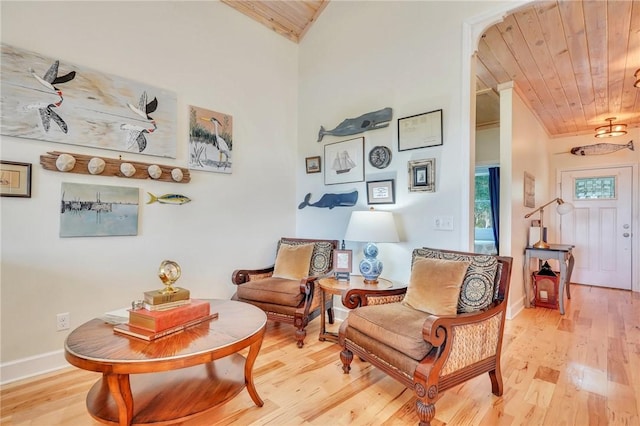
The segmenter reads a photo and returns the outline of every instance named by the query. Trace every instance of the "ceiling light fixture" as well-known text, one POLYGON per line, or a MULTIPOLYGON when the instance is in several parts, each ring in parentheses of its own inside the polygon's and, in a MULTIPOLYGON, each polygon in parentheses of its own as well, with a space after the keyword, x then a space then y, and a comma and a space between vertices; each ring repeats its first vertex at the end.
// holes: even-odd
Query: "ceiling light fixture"
POLYGON ((635 72, 634 76, 636 79, 635 84, 634 82, 634 87, 639 88, 640 88, 640 68, 635 72))
POLYGON ((626 127, 628 126, 625 124, 611 124, 617 118, 615 117, 604 119, 610 123, 608 125, 600 126, 595 129, 596 134, 595 135, 596 138, 612 137, 621 136, 627 134, 626 127))

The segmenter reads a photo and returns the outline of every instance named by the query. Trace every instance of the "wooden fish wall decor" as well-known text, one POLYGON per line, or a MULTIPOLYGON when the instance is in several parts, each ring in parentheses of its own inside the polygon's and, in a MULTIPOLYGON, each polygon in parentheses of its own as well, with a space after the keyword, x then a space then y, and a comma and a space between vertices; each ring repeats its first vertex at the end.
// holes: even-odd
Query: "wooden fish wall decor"
POLYGON ((570 150, 571 154, 583 156, 590 155, 599 155, 608 154, 624 149, 628 149, 634 151, 633 141, 631 140, 626 144, 622 144, 600 143, 592 145, 582 146, 575 147, 570 150))
POLYGON ((340 136, 347 136, 362 133, 368 130, 372 130, 387 127, 392 118, 392 108, 388 107, 380 110, 364 114, 358 117, 345 119, 338 126, 331 130, 326 130, 322 125, 320 128, 317 142, 321 142, 325 135, 340 136))

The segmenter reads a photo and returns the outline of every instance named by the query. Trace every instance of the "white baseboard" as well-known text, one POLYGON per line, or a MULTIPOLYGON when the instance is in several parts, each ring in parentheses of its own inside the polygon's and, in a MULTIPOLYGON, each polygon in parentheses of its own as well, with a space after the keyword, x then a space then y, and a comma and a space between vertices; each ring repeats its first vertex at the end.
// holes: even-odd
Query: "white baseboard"
POLYGON ((506 312, 506 320, 510 320, 516 317, 524 308, 524 296, 521 297, 521 298, 514 303, 510 303, 507 307, 506 312))
POLYGON ((16 381, 28 378, 69 367, 70 365, 65 359, 63 350, 55 351, 0 364, 0 385, 4 385, 16 381))

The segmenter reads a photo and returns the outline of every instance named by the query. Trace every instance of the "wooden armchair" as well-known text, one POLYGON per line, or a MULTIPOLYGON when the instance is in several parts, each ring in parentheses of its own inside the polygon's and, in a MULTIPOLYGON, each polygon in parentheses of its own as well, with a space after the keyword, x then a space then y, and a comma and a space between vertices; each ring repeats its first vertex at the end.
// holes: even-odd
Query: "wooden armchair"
MULTIPOLYGON (((296 238, 282 238, 278 244, 275 264, 269 267, 254 270, 244 269, 235 270, 232 275, 232 281, 238 288, 232 299, 252 304, 264 310, 269 320, 293 324, 296 329, 295 336, 299 348, 303 347, 307 323, 321 313, 321 304, 320 287, 315 283, 318 278, 331 271, 333 251, 339 245, 337 240, 300 239, 296 238)), ((333 302, 330 297, 324 308, 328 310, 329 322, 333 324, 333 302)))
POLYGON ((501 349, 511 270, 512 258, 421 248, 413 251, 411 279, 403 301, 391 303, 375 298, 369 300, 348 292, 343 295, 343 303, 356 300, 362 305, 351 311, 340 328, 339 341, 343 349, 340 355, 345 375, 349 373, 354 354, 369 362, 414 391, 417 397, 416 410, 421 426, 429 426, 435 415, 435 402, 443 391, 484 373, 489 372, 493 395, 502 396, 503 386, 500 364, 501 349), (452 314, 433 315, 428 309, 452 312, 452 314), (421 293, 425 288, 429 291, 421 293))

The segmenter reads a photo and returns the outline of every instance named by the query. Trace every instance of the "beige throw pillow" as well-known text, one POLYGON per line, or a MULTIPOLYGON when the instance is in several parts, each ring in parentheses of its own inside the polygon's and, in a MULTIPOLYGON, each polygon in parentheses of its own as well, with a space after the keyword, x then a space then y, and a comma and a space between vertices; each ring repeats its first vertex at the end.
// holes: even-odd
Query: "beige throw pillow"
POLYGON ((461 286, 470 261, 458 261, 424 258, 417 258, 413 264, 409 285, 402 303, 415 309, 437 315, 456 315, 461 286))
POLYGON ((305 277, 309 274, 311 258, 314 247, 313 243, 308 244, 301 244, 295 245, 281 244, 277 254, 273 276, 275 277, 298 280, 305 277))

